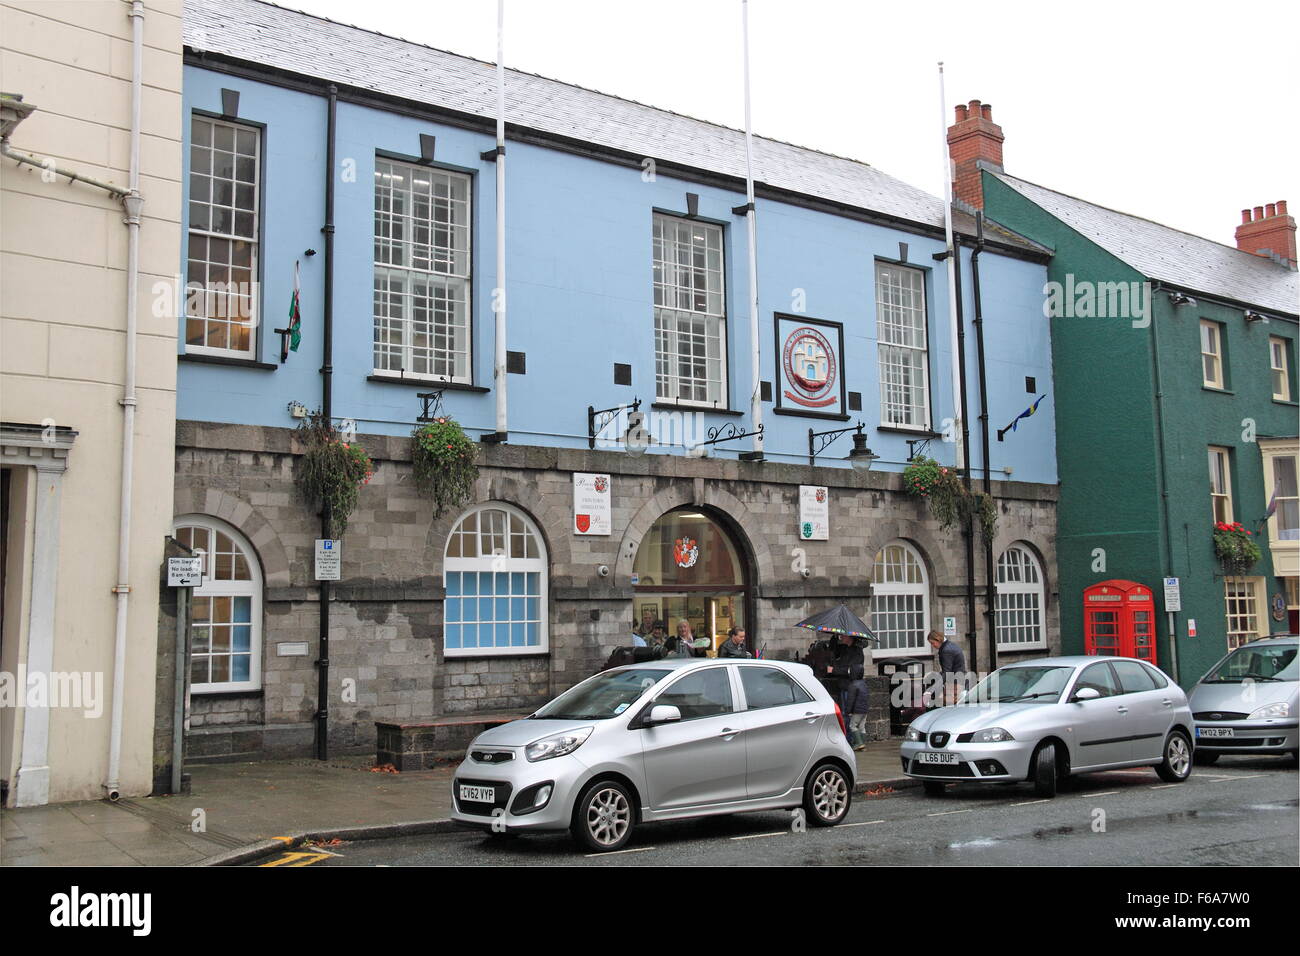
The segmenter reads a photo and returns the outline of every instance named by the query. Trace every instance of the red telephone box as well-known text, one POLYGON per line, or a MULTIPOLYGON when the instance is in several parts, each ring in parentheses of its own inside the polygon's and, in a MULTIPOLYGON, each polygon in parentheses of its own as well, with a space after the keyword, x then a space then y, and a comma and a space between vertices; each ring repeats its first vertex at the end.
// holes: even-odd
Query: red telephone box
POLYGON ((1135 657, 1157 665, 1154 624, 1155 614, 1153 594, 1149 587, 1128 580, 1111 580, 1092 585, 1084 590, 1085 640, 1085 654, 1091 655, 1135 657))

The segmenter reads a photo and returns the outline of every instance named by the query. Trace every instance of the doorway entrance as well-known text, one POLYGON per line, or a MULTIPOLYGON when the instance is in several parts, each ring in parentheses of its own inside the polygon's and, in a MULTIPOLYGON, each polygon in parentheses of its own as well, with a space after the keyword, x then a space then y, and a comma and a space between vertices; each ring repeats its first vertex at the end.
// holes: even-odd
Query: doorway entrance
MULTIPOLYGON (((634 629, 645 636, 656 621, 664 621, 667 635, 675 635, 680 621, 688 622, 694 637, 710 639, 709 657, 714 655, 732 627, 747 628, 749 597, 747 566, 737 541, 717 519, 697 507, 684 507, 668 512, 659 518, 641 542, 634 563, 634 629)), ((754 635, 747 632, 747 646, 753 652, 754 635)))

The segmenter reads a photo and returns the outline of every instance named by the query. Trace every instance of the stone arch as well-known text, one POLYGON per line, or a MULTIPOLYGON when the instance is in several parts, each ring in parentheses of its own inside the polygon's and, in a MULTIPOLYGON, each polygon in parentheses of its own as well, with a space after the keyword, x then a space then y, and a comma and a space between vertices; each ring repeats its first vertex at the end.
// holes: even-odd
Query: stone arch
POLYGON ((289 587, 291 582, 288 557, 279 536, 269 521, 251 504, 221 489, 176 488, 174 503, 174 518, 192 514, 213 516, 221 519, 240 531, 257 553, 266 587, 289 587))
MULTIPOLYGON (((913 545, 920 554, 930 578, 932 597, 937 595, 939 586, 955 583, 952 578, 953 570, 945 552, 943 536, 949 534, 940 530, 930 521, 922 522, 906 517, 885 517, 871 522, 868 531, 868 544, 864 558, 863 576, 869 581, 871 576, 871 566, 880 550, 891 541, 898 539, 904 540, 913 545)), ((950 531, 955 537, 960 538, 960 532, 954 528, 950 531)))
POLYGON ((507 475, 481 475, 477 483, 474 500, 459 508, 449 510, 432 521, 426 536, 426 548, 430 562, 427 573, 441 584, 444 554, 451 531, 469 509, 497 502, 506 503, 518 509, 531 519, 542 536, 548 555, 553 577, 556 568, 569 565, 571 557, 568 514, 555 503, 556 496, 540 495, 535 484, 507 475))

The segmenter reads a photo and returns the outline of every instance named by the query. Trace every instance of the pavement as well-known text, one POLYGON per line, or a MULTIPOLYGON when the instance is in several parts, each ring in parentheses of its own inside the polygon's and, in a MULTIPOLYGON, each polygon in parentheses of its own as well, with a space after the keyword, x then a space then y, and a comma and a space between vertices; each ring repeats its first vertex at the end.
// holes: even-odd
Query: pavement
MULTIPOLYGON (((360 756, 321 761, 304 759, 195 765, 186 769, 191 776, 191 793, 168 796, 123 798, 117 802, 87 801, 39 807, 0 810, 0 866, 129 866, 238 865, 271 853, 335 839, 351 841, 450 831, 452 765, 426 771, 395 773, 375 770, 372 757, 360 756)), ((858 755, 858 792, 915 785, 901 774, 897 739, 869 743, 858 755)))

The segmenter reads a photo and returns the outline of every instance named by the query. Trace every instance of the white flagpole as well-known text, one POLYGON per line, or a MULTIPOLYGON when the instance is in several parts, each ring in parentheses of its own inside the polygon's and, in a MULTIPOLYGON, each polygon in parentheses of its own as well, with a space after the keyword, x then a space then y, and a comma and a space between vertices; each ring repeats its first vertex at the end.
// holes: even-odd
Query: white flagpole
POLYGON ((504 0, 498 0, 498 21, 496 157, 496 275, 497 287, 494 297, 495 323, 494 387, 496 395, 496 430, 499 441, 508 433, 507 411, 507 319, 505 241, 505 117, 504 25, 504 0))
POLYGON ((749 57, 748 0, 742 0, 743 45, 744 51, 744 103, 745 125, 747 224, 752 385, 751 398, 751 420, 753 428, 753 455, 761 461, 763 452, 761 386, 761 353, 759 331, 759 311, 756 242, 756 219, 754 189, 749 57))
POLYGON ((947 123, 946 100, 943 61, 938 62, 939 83, 941 143, 943 166, 945 234, 947 253, 947 280, 951 330, 951 355, 953 440, 956 447, 955 464, 957 468, 965 468, 966 450, 962 442, 961 401, 961 372, 958 343, 959 336, 956 279, 956 260, 957 250, 954 240, 952 220, 952 167, 947 144, 947 123))

